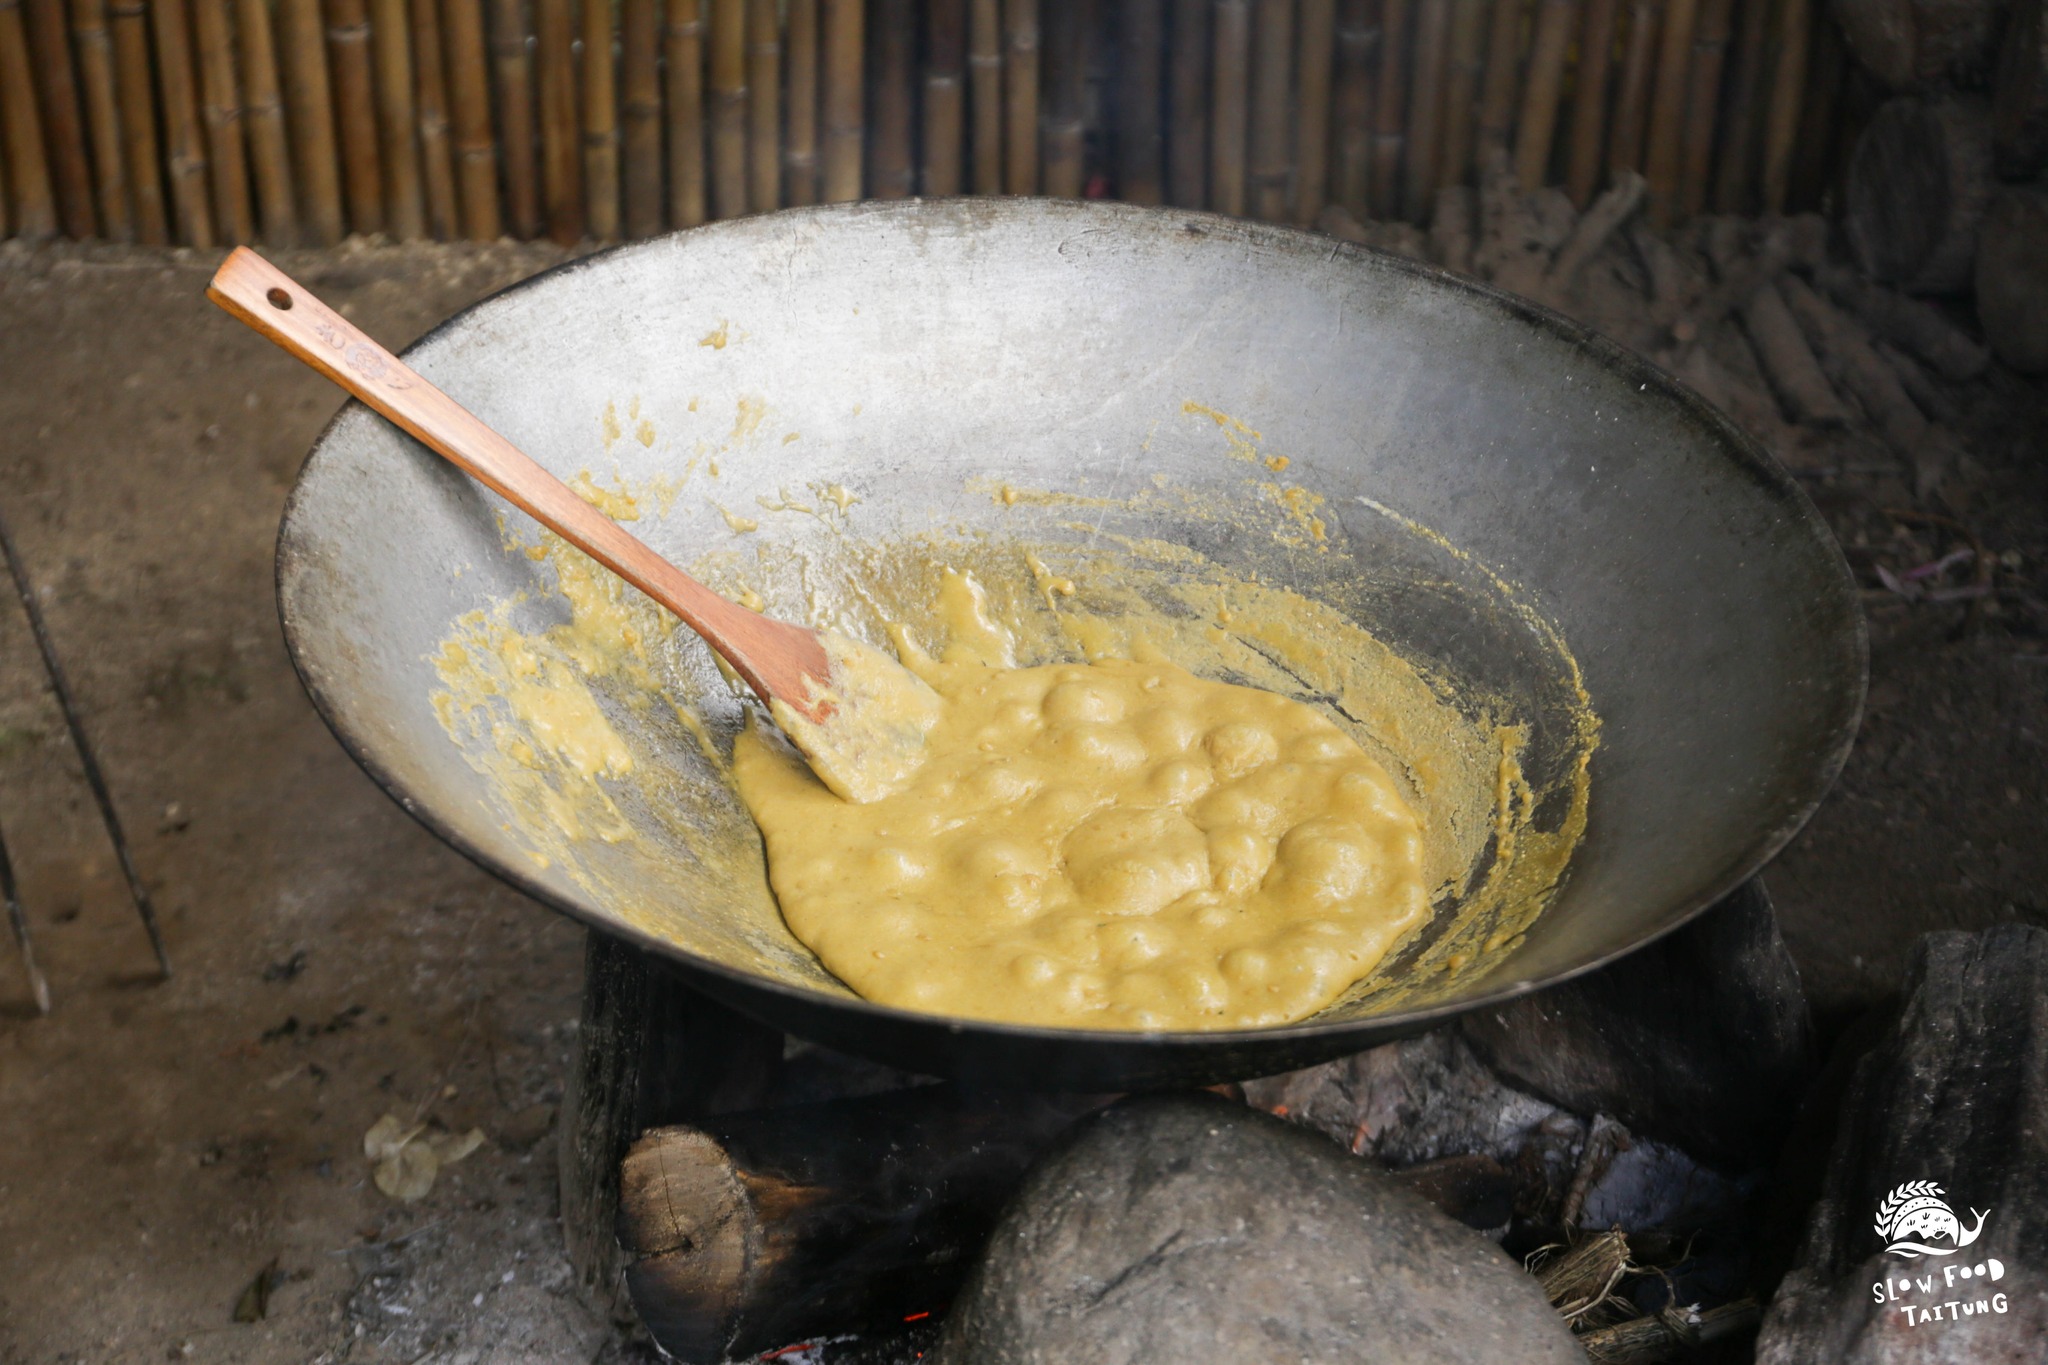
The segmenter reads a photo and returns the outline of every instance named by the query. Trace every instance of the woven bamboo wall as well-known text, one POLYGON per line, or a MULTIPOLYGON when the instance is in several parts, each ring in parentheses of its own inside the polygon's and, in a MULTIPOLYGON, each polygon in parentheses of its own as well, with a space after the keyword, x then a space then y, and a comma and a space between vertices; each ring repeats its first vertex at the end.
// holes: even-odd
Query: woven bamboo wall
POLYGON ((1617 169, 1645 174, 1656 219, 1810 206, 1838 164, 1858 100, 1837 29, 1807 0, 0 0, 0 236, 105 238, 206 247, 240 241, 321 246, 352 232, 414 238, 622 239, 788 205, 923 193, 1103 195, 1312 224, 1333 203, 1359 217, 1426 219, 1438 186, 1470 181, 1479 147, 1504 147, 1525 185, 1561 184, 1581 206, 1617 169))

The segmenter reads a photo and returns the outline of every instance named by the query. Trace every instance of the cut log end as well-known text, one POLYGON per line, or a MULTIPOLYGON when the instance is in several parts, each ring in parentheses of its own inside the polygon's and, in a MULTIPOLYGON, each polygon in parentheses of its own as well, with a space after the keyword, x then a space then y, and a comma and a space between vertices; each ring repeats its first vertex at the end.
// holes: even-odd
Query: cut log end
POLYGON ((1990 345, 2003 363, 2025 374, 2048 374, 2048 188, 2039 185, 2003 187, 1994 197, 1984 220, 1976 266, 1978 314, 1990 345))
POLYGON ((1993 149, 1997 173, 2008 180, 2023 180, 2048 171, 2048 0, 2015 0, 1995 75, 1991 93, 1993 149))
POLYGON ((1874 278, 1917 294, 1944 294, 1970 287, 1977 229, 1993 183, 1989 110, 1982 97, 1950 95, 1932 98, 1906 97, 1884 104, 1859 140, 1850 164, 1845 197, 1844 230, 1861 267, 1874 278))

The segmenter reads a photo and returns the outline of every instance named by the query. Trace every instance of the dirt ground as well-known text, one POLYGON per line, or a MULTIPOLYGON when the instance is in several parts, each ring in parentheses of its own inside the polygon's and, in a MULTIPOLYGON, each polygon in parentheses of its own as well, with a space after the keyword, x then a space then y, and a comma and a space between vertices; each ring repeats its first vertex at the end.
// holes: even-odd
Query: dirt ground
MULTIPOLYGON (((177 975, 160 985, 16 604, 0 600, 0 815, 57 1007, 36 1020, 10 941, 0 940, 0 1362, 596 1362, 640 1354, 570 1292, 554 1219, 553 1112, 577 1009, 581 931, 504 888, 438 843, 377 792, 328 735, 298 689, 279 638, 271 587, 273 532, 298 462, 340 399, 335 391, 202 301, 214 256, 0 246, 0 509, 14 529, 161 913, 177 975), (384 1114, 488 1138, 416 1205, 395 1204, 370 1183, 362 1136, 384 1114)), ((1960 421, 1975 463, 1947 509, 1999 562, 1994 609, 1909 602, 1879 587, 1874 568, 1947 553, 1960 531, 1882 520, 1889 489, 1813 482, 1871 590, 1873 691, 1862 743, 1821 814, 1769 874, 1790 941, 1825 1020, 1839 1022, 1894 988, 1908 947, 1924 931, 2048 917, 2048 761, 2048 404, 2044 388, 2001 375, 1973 390, 1960 421)), ((467 302, 558 259, 548 248, 347 248, 280 259, 379 338, 402 342, 467 302)))
POLYGON ((1870 636, 1870 684, 1860 736, 1838 783, 1801 836, 1770 867, 1765 876, 1824 1033, 1833 1034, 1858 1012, 1896 992, 1910 947, 1925 933, 2019 921, 2048 926, 2048 650, 2048 384, 1994 367, 1985 380, 1957 393, 1954 426, 1966 455, 1936 496, 1917 499, 1898 477, 1805 479, 1862 582, 1870 636), (1974 604, 1909 601, 1882 584, 1881 568, 1898 574, 1971 548, 1982 551, 1975 570, 1953 570, 1943 581, 1987 583, 1992 593, 1974 604))

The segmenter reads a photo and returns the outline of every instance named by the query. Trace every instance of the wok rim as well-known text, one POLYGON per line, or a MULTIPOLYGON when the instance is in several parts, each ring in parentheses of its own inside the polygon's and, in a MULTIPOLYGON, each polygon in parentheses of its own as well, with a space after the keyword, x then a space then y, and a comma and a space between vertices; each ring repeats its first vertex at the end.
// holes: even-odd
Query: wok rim
MULTIPOLYGON (((1868 687, 1869 629, 1841 543, 1797 479, 1754 438, 1682 381, 1639 353, 1542 304, 1430 263, 1301 229, 1196 210, 1038 197, 989 199, 963 196, 815 205, 718 221, 586 252, 488 293, 434 325, 396 354, 407 359, 494 302, 620 254, 659 249, 681 238, 732 233, 774 220, 929 216, 933 210, 966 210, 987 217, 1052 209, 1109 220, 1178 220, 1182 230, 1284 252, 1310 246, 1327 259, 1360 261, 1486 302, 1568 344, 1626 380, 1653 389, 1718 438, 1722 453, 1746 464, 1755 482, 1778 500, 1799 527, 1831 552, 1839 606, 1847 622, 1825 676, 1847 682, 1848 704, 1807 797, 1791 814, 1658 925, 1620 946, 1539 979, 1511 981, 1463 999, 1358 1018, 1248 1029, 1157 1031, 1044 1027, 913 1011, 818 991, 733 967, 625 922, 603 920, 477 847, 412 795, 340 721, 331 699, 307 671, 287 580, 302 569, 293 528, 311 473, 341 422, 365 404, 350 396, 320 430, 303 462, 281 513, 273 574, 280 624, 295 675, 331 735, 386 796, 426 829, 485 872, 553 911, 731 988, 716 995, 745 1014, 760 1015, 747 996, 765 992, 797 1008, 846 1011, 884 1026, 990 1036, 995 1040, 1048 1049, 1134 1047, 1172 1055, 1280 1050, 1290 1044, 1388 1041, 1417 1033, 1468 1013, 1501 1006, 1602 969, 1674 932, 1754 878, 1802 831, 1836 784, 1859 733, 1868 687)), ((763 1021, 787 1029, 788 1017, 763 1021)))

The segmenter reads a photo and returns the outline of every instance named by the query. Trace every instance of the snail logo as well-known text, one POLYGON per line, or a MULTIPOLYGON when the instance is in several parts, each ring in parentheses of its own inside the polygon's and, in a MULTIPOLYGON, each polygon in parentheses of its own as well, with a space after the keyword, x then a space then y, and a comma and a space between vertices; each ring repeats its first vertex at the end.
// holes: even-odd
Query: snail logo
POLYGON ((1925 1255, 1948 1256, 1976 1241, 1989 1210, 1972 1212, 1976 1224, 1966 1229, 1942 1196, 1943 1190, 1936 1182, 1923 1180, 1904 1182, 1879 1202, 1874 1226, 1878 1235, 1887 1241, 1887 1252, 1909 1259, 1925 1255), (1946 1248, 1926 1244, 1932 1239, 1946 1239, 1952 1244, 1946 1248))

